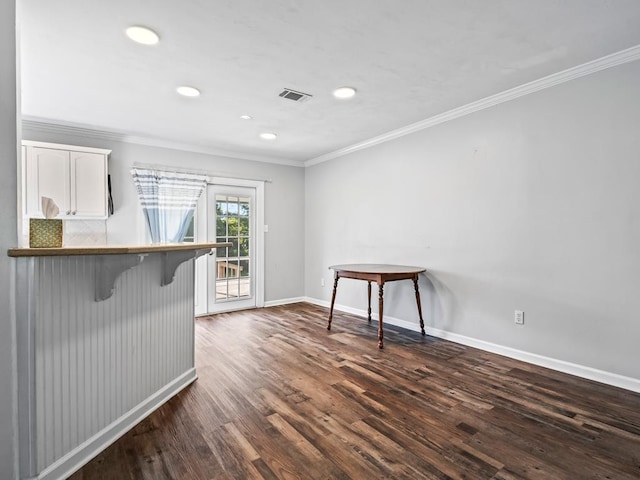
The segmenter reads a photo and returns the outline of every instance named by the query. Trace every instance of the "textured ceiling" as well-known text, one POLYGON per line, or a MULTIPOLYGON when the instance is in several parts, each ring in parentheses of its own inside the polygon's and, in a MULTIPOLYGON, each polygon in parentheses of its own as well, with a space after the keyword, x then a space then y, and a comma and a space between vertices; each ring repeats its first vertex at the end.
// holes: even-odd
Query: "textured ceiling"
POLYGON ((25 119, 144 137, 247 158, 302 163, 514 87, 640 44, 640 0, 217 0, 18 0, 21 41, 22 111, 25 119), (126 26, 146 25, 159 32, 161 43, 151 47, 134 44, 123 34, 126 26), (302 104, 277 97, 283 86, 314 95, 302 104), (332 89, 345 85, 356 87, 359 95, 345 102, 332 98, 332 89), (175 93, 176 85, 196 85, 203 92, 199 98, 182 98, 175 93), (264 130, 278 133, 277 141, 267 142, 257 137, 264 130), (252 121, 239 119, 242 114, 252 115, 252 121))

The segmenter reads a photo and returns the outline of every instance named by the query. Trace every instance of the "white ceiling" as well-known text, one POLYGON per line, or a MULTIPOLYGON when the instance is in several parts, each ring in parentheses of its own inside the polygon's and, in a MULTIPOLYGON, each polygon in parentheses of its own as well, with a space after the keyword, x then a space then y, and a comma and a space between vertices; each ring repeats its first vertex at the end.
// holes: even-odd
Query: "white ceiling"
POLYGON ((25 119, 145 137, 240 157, 294 163, 313 159, 517 86, 640 44, 640 0, 141 0, 18 0, 21 41, 22 111, 25 119), (150 47, 133 43, 123 34, 126 26, 146 25, 159 32, 161 43, 150 47), (283 86, 314 95, 308 102, 298 103, 277 97, 283 86), (346 85, 356 87, 358 95, 342 102, 330 95, 334 88, 346 85), (174 88, 183 84, 197 86, 203 93, 196 99, 177 96, 174 88), (278 139, 269 143, 257 137, 263 131, 277 132, 278 139), (253 121, 239 119, 242 114, 252 115, 253 121))

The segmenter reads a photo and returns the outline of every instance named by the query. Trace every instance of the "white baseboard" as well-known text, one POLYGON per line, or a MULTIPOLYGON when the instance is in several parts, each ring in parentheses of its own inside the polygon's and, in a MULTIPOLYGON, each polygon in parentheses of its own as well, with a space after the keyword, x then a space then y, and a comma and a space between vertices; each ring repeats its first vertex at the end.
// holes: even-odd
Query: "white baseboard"
MULTIPOLYGON (((512 348, 450 332, 425 326, 425 330, 428 335, 447 340, 457 343, 522 361, 609 385, 640 393, 640 380, 597 369, 512 348)), ((418 322, 411 322, 385 315, 383 322, 410 330, 420 332, 418 322)), ((333 309, 351 314, 366 317, 367 313, 363 310, 336 304, 333 309)), ((305 296, 304 301, 320 306, 330 308, 330 302, 305 296)), ((378 319, 377 314, 372 313, 372 318, 378 319)))
MULTIPOLYGON (((308 301, 306 297, 292 297, 294 298, 282 299, 265 302, 264 307, 270 307, 290 304, 295 303, 303 302, 307 302, 308 301)), ((308 302, 311 303, 313 302, 308 302)))
POLYGON ((144 419, 187 386, 197 379, 196 368, 191 368, 180 376, 132 409, 128 412, 51 465, 41 472, 36 478, 40 480, 59 480, 66 479, 117 440, 144 419))

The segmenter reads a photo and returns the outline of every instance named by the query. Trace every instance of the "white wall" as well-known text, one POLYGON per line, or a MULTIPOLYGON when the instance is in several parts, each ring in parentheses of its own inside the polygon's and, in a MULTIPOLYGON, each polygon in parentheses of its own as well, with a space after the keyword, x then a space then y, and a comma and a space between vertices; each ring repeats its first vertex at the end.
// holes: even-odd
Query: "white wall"
POLYGON ((0 163, 1 167, 0 182, 0 265, 0 476, 2 480, 14 478, 16 474, 15 467, 14 437, 15 381, 15 347, 12 287, 12 262, 6 254, 6 250, 17 245, 16 211, 17 207, 16 176, 17 158, 16 55, 15 1, 5 1, 0 3, 0 163))
MULTIPOLYGON (((436 329, 640 380, 638 354, 640 294, 640 61, 591 75, 306 169, 306 294, 325 303, 330 299, 331 281, 320 287, 320 278, 330 279, 329 264, 362 262, 391 263, 425 266, 430 272, 421 282, 426 324, 436 329), (525 310, 525 326, 514 325, 514 309, 525 310)), ((410 281, 385 286, 385 315, 417 323, 417 315, 410 281)), ((341 280, 336 302, 343 307, 366 309, 366 287, 355 280, 341 280)))
POLYGON ((112 149, 109 161, 109 171, 112 182, 115 212, 107 221, 107 239, 109 244, 127 244, 146 243, 144 219, 130 173, 132 165, 157 165, 162 167, 243 178, 272 180, 265 184, 265 223, 269 225, 269 231, 265 236, 265 301, 273 301, 304 296, 304 279, 303 275, 304 253, 304 168, 236 159, 109 140, 104 138, 72 135, 49 129, 37 129, 24 127, 23 132, 24 139, 112 149))

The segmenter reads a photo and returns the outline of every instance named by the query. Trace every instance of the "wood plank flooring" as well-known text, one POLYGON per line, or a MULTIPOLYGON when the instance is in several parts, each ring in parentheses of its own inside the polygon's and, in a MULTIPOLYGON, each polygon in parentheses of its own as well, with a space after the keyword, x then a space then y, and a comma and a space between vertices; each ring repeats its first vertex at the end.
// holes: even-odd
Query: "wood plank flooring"
POLYGON ((385 327, 385 350, 376 348, 376 325, 356 316, 335 312, 331 333, 325 330, 328 309, 301 303, 292 305, 216 315, 196 320, 196 363, 199 379, 71 477, 75 480, 172 479, 560 479, 640 479, 640 395, 391 326, 385 327))

